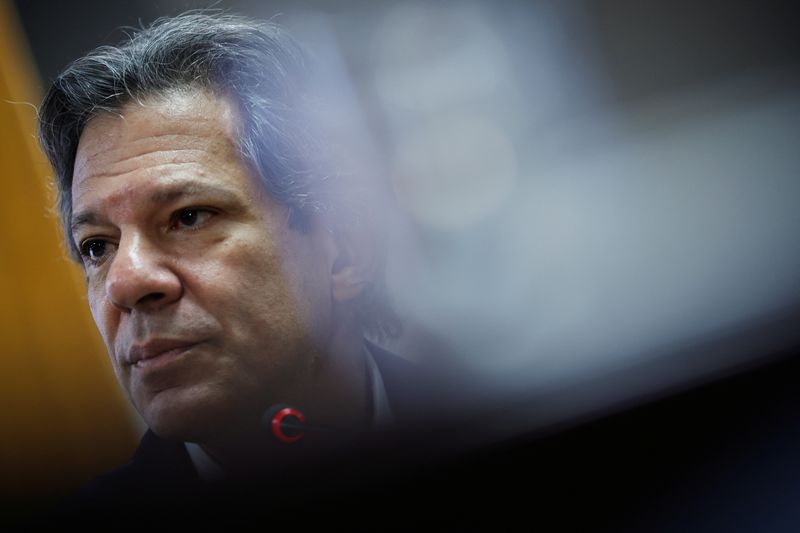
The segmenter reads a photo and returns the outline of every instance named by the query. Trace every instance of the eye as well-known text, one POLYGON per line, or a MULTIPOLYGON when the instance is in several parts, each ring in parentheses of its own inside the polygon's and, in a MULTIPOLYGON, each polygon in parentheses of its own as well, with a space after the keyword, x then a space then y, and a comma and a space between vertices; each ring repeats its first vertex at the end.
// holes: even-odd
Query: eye
POLYGON ((80 251, 82 256, 92 263, 99 263, 103 258, 107 250, 107 242, 103 240, 95 239, 84 241, 81 246, 80 251))
POLYGON ((209 219, 213 214, 213 212, 207 209, 199 208, 186 208, 178 211, 174 214, 171 229, 178 229, 182 227, 187 228, 193 228, 201 225, 209 219))

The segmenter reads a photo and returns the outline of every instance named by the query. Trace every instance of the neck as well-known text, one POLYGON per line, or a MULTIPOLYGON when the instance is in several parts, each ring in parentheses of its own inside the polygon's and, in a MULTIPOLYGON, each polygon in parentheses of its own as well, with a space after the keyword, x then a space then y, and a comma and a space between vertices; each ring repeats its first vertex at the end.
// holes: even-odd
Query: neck
MULTIPOLYGON (((329 428, 334 435, 357 435, 369 427, 368 385, 363 340, 360 329, 354 328, 342 329, 330 337, 327 348, 317 357, 305 383, 293 389, 293 394, 279 400, 301 411, 308 425, 329 428)), ((274 462, 274 453, 286 449, 286 444, 276 442, 270 430, 258 421, 252 421, 247 427, 228 432, 220 438, 201 443, 204 450, 229 472, 248 472, 274 462)), ((309 432, 303 441, 312 441, 321 437, 309 432)), ((265 411, 273 406, 266 405, 265 411)))
POLYGON ((311 424, 354 430, 363 429, 370 423, 367 417, 371 411, 367 406, 368 394, 364 341, 359 328, 346 331, 341 331, 332 337, 326 355, 317 359, 312 388, 301 398, 297 398, 297 405, 306 415, 307 421, 311 424))

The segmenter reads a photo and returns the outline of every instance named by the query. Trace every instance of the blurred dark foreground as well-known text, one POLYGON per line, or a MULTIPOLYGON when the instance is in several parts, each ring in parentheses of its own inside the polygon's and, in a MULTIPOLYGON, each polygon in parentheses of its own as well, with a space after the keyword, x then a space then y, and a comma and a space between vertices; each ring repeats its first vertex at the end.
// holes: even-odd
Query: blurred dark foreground
MULTIPOLYGON (((145 480, 127 492, 56 507, 56 513, 43 505, 3 509, 11 525, 26 529, 36 526, 95 528, 233 526, 304 529, 312 525, 353 529, 426 528, 495 530, 498 526, 518 525, 526 529, 559 529, 579 527, 591 530, 632 531, 796 531, 800 524, 800 453, 800 386, 800 345, 763 355, 758 364, 643 404, 592 419, 565 422, 496 440, 486 438, 487 430, 532 408, 524 398, 484 414, 425 425, 331 447, 322 455, 311 447, 286 454, 283 468, 271 468, 256 478, 221 484, 186 484, 182 482, 150 484, 145 480)), ((758 334, 754 331, 733 333, 728 342, 758 334)), ((780 327, 797 325, 797 314, 789 314, 780 327)))

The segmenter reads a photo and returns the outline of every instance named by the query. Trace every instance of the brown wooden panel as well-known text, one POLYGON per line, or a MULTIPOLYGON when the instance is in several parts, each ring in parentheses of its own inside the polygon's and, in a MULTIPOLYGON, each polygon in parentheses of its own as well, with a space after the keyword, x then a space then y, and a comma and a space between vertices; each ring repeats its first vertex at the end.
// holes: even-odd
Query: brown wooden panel
POLYGON ((36 501, 65 492, 98 473, 124 460, 132 451, 140 432, 140 425, 118 387, 109 362, 86 305, 82 275, 77 267, 67 260, 60 243, 60 234, 47 186, 51 173, 34 139, 35 109, 30 103, 39 101, 29 55, 12 6, 6 0, 0 0, 0 432, 0 494, 4 499, 36 501))

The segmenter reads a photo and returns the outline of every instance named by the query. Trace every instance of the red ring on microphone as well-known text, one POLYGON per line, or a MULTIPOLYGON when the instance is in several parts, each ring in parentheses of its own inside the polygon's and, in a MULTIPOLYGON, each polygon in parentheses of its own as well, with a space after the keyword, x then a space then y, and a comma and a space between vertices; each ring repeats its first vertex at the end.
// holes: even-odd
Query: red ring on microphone
POLYGON ((271 423, 274 436, 281 441, 290 444, 298 441, 304 436, 304 432, 301 431, 296 434, 291 436, 286 434, 281 426, 283 419, 289 416, 296 417, 302 424, 304 421, 304 415, 296 409, 290 407, 286 407, 277 412, 271 423))

